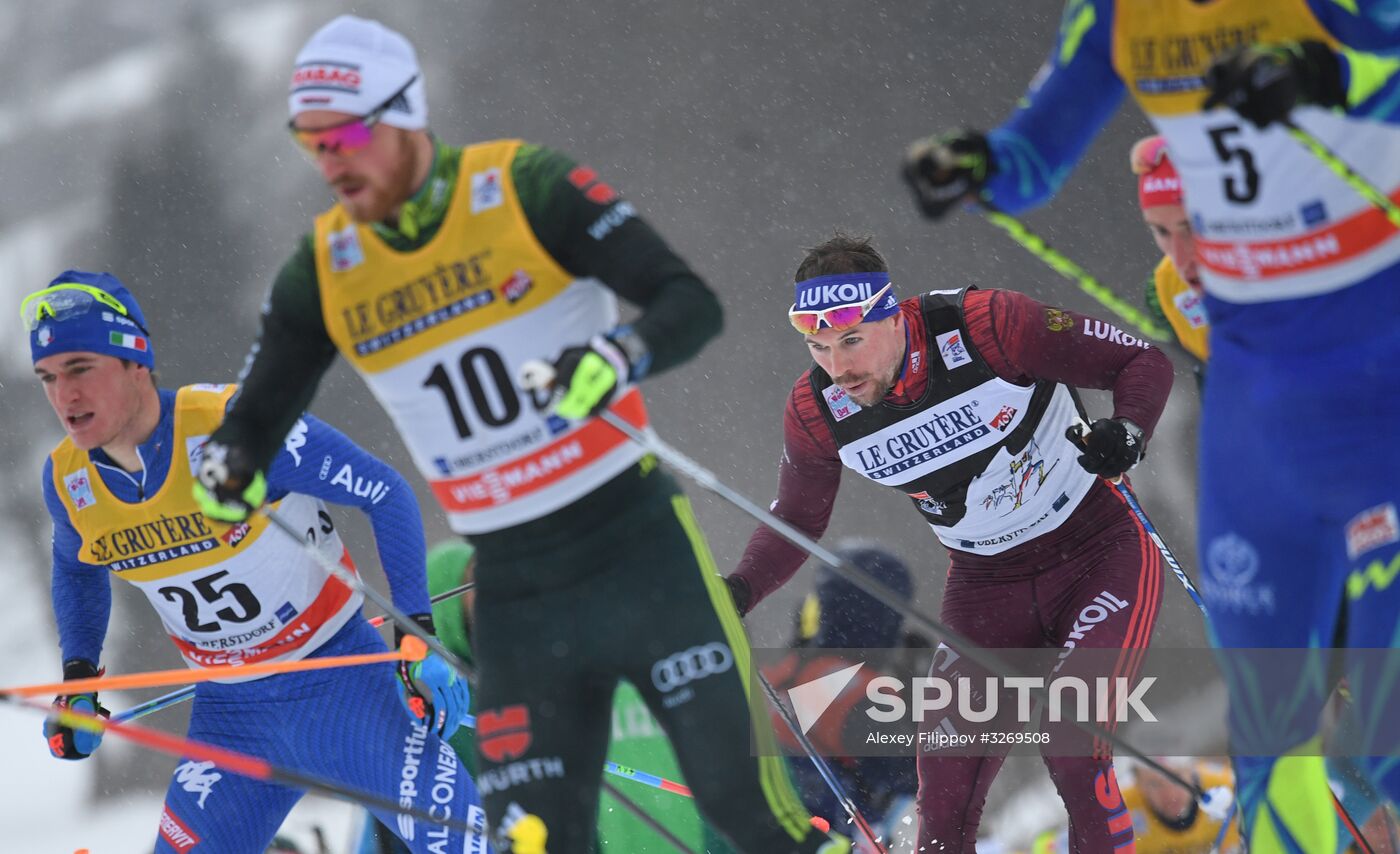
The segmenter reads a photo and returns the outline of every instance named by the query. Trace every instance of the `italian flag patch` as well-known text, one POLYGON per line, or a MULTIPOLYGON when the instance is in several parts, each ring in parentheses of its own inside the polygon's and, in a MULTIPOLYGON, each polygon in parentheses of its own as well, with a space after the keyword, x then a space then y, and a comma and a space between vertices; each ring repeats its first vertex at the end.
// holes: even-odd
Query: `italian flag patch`
POLYGON ((123 333, 113 331, 109 333, 109 343, 112 345, 140 351, 148 351, 148 346, 147 339, 141 336, 123 333))

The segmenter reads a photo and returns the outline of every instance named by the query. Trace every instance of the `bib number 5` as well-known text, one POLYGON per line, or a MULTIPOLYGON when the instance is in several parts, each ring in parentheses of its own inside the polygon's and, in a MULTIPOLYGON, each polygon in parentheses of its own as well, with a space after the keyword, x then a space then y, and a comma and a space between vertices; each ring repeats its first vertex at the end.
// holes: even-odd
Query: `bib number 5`
POLYGON ((1240 125, 1230 125, 1208 129, 1207 131, 1216 154, 1222 164, 1238 163, 1238 174, 1226 175, 1223 180, 1223 188, 1225 196, 1230 202, 1237 204, 1246 204, 1252 202, 1258 195, 1260 179, 1252 152, 1233 137, 1242 133, 1240 125))

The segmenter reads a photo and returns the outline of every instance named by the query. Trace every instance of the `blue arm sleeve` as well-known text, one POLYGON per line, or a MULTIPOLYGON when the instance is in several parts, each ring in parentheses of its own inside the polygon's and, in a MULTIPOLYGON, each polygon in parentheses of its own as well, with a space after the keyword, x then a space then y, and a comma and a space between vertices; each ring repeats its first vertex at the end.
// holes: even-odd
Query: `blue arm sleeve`
POLYGON ((357 507, 369 516, 382 566, 388 581, 393 603, 409 615, 431 613, 426 574, 426 548, 421 515, 411 488, 397 471, 353 443, 348 437, 308 413, 296 422, 268 469, 269 500, 276 500, 291 492, 307 494, 331 503, 357 507))
POLYGON ((1339 55, 1350 115, 1388 123, 1400 123, 1400 7, 1392 0, 1307 0, 1318 21, 1343 45, 1339 55))
POLYGON ((987 134, 996 170, 983 191, 988 201, 1011 214, 1046 203, 1060 188, 1087 147, 1120 104, 1127 90, 1110 63, 1113 0, 1069 0, 1065 7, 1056 46, 1009 120, 987 134))
POLYGON ((62 660, 84 659, 94 664, 99 663, 111 610, 111 594, 109 574, 105 567, 82 563, 77 559, 81 546, 81 540, 53 486, 52 460, 46 460, 43 472, 43 496, 53 523, 52 554, 53 565, 51 594, 59 638, 62 660))

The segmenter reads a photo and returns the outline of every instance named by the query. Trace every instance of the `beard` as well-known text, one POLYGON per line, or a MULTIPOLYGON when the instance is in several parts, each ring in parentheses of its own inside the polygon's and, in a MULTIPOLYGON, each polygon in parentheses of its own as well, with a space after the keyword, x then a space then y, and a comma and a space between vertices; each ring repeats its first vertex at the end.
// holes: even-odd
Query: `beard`
POLYGON ((338 199, 353 221, 364 225, 388 220, 413 193, 415 189, 412 184, 417 165, 416 152, 407 137, 398 137, 398 149, 389 158, 391 166, 379 176, 366 176, 353 173, 341 179, 334 188, 338 199), (347 197, 341 193, 343 187, 359 188, 353 197, 347 197))
POLYGON ((863 381, 867 383, 865 388, 861 389, 859 393, 847 393, 850 399, 862 407, 871 407, 881 402, 889 393, 895 383, 897 371, 891 371, 888 377, 846 375, 834 380, 837 385, 847 387, 858 384, 863 381))

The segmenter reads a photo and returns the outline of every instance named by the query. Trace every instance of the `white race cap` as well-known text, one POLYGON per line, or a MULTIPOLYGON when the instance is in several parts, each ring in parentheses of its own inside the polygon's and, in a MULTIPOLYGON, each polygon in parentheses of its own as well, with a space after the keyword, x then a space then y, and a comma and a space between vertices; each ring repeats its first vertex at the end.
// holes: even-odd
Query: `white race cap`
POLYGON ((367 115, 403 90, 402 97, 395 98, 380 120, 385 124, 412 130, 426 128, 428 115, 423 77, 413 46, 404 36, 378 22, 343 14, 326 24, 313 34, 297 55, 289 96, 289 107, 292 118, 307 110, 330 110, 355 115, 367 115))

